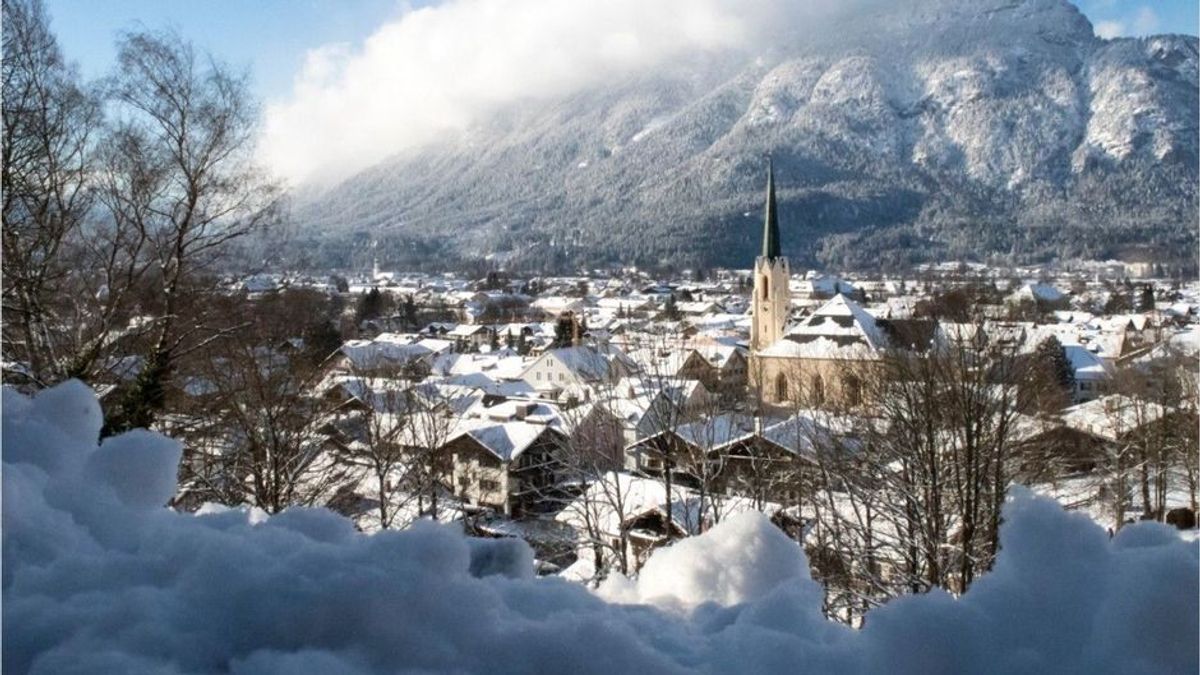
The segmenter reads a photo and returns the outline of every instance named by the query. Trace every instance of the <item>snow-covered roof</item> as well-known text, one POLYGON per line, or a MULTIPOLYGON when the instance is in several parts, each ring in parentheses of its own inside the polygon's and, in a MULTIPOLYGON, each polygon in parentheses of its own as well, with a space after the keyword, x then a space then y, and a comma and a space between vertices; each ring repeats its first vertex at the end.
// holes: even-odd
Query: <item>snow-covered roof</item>
POLYGON ((1166 410, 1158 404, 1138 400, 1121 394, 1113 394, 1064 409, 1061 416, 1063 423, 1070 428, 1109 440, 1116 440, 1128 433, 1144 425, 1162 419, 1166 410))
POLYGON ((1074 371, 1075 379, 1081 381, 1094 381, 1108 378, 1113 368, 1101 358, 1083 345, 1075 344, 1067 344, 1062 347, 1074 371))
POLYGON ((430 355, 434 351, 423 345, 389 340, 382 335, 374 340, 350 340, 342 345, 341 351, 351 362, 355 368, 375 368, 388 364, 406 364, 430 355))
POLYGON ((843 295, 837 295, 787 331, 784 338, 763 351, 764 356, 786 356, 806 358, 840 357, 863 358, 867 352, 879 351, 886 346, 886 340, 875 318, 858 304, 843 295), (842 348, 857 346, 866 348, 865 352, 858 350, 847 351, 842 348), (791 342, 798 346, 787 345, 782 342, 791 342))
POLYGON ((464 418, 447 440, 452 441, 468 435, 503 462, 509 462, 515 460, 545 433, 552 432, 552 428, 544 424, 536 424, 524 421, 494 422, 489 419, 480 419, 464 418))

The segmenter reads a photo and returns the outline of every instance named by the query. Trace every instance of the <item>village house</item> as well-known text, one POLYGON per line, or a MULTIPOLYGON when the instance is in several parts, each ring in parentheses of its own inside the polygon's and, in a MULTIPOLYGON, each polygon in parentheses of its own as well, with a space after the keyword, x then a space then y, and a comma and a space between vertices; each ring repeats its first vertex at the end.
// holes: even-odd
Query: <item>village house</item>
POLYGON ((449 481, 455 494, 473 507, 490 509, 514 518, 554 509, 564 502, 564 492, 580 470, 605 471, 619 468, 621 460, 620 423, 602 406, 587 405, 565 410, 545 401, 514 399, 475 406, 464 413, 438 452, 450 469, 449 481))
POLYGON ((636 370, 635 364, 619 350, 613 347, 602 348, 589 345, 581 345, 547 350, 530 363, 520 377, 548 398, 581 401, 592 400, 594 390, 616 382, 619 378, 629 375, 636 370))

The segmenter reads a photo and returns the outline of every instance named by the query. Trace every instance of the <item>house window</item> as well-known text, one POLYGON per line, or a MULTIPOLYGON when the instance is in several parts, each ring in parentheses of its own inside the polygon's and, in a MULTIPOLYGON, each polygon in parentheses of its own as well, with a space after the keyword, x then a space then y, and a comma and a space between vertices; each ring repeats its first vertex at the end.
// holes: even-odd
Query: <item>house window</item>
POLYGON ((811 389, 812 401, 814 406, 820 406, 824 404, 825 399, 825 395, 823 378, 819 375, 814 375, 811 379, 811 389))
POLYGON ((565 374, 561 372, 558 374, 558 378, 560 382, 565 380, 565 374))
POLYGON ((787 400, 788 394, 788 384, 786 376, 782 373, 777 375, 775 383, 776 393, 776 399, 779 401, 783 401, 787 400))
POLYGON ((499 482, 491 479, 480 479, 479 484, 480 490, 484 492, 494 492, 499 490, 500 486, 499 482))
POLYGON ((541 372, 536 372, 535 375, 536 379, 540 381, 542 379, 541 376, 541 372))
POLYGON ((1091 391, 1092 387, 1092 383, 1085 381, 1081 381, 1079 384, 1080 391, 1091 391))

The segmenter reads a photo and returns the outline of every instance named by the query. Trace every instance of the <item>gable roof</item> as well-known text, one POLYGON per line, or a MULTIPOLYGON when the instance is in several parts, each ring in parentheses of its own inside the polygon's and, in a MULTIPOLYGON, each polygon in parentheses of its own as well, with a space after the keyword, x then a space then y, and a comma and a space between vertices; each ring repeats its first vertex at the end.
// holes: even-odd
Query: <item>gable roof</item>
POLYGON ((458 428, 451 432, 447 442, 451 442, 463 437, 469 437, 503 462, 515 461, 544 434, 562 434, 547 424, 539 424, 523 421, 495 422, 489 419, 463 419, 458 428))

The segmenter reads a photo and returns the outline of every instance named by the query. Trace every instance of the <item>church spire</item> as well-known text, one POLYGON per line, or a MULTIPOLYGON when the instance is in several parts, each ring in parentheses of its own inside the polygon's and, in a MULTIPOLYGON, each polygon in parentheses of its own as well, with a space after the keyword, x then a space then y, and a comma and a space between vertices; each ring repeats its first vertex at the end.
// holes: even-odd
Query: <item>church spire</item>
POLYGON ((781 256, 780 237, 778 224, 772 160, 768 154, 768 170, 767 199, 765 212, 763 242, 762 256, 772 261, 781 256))

